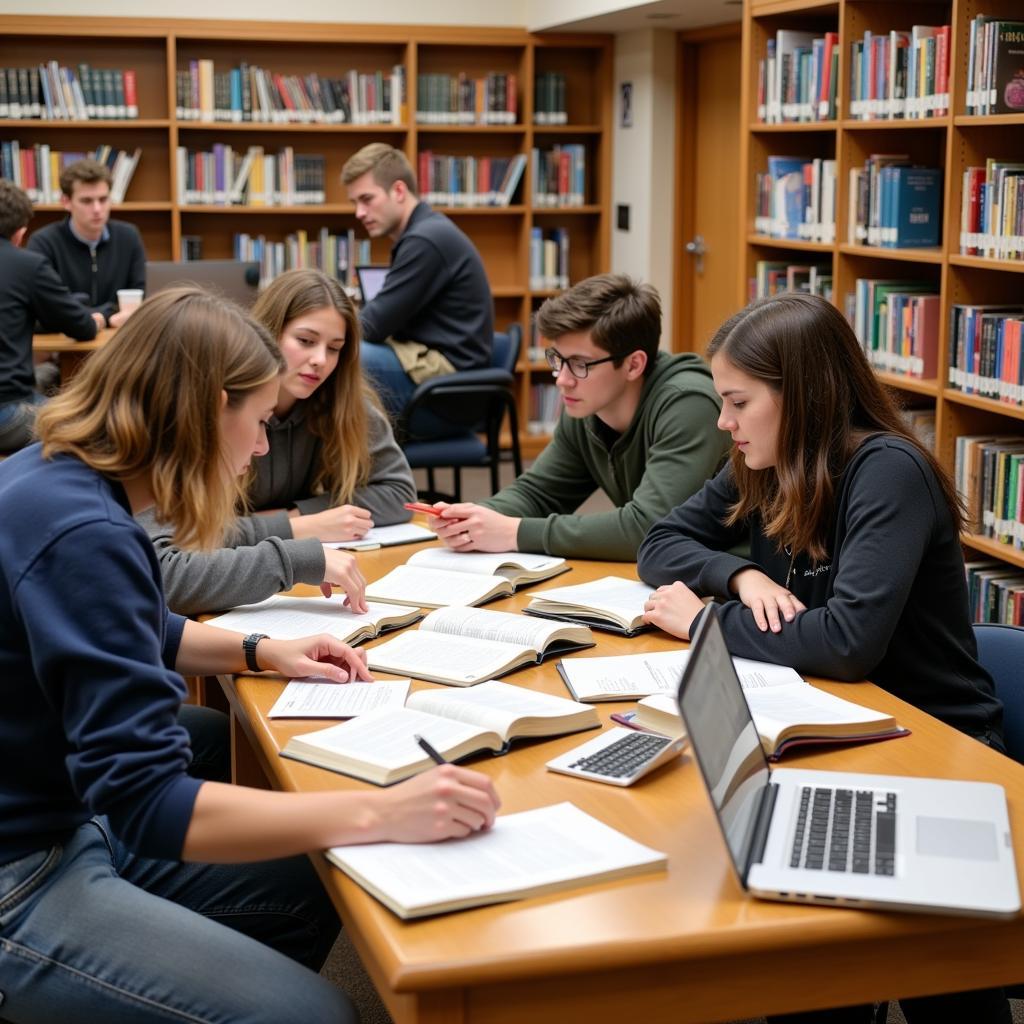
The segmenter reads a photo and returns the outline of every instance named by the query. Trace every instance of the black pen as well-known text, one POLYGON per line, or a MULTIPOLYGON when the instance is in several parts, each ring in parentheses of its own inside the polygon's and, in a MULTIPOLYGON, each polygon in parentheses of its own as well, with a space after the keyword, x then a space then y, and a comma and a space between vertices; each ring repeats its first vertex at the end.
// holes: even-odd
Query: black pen
POLYGON ((449 763, 428 741, 418 734, 414 734, 414 739, 425 753, 437 764, 441 765, 449 763))

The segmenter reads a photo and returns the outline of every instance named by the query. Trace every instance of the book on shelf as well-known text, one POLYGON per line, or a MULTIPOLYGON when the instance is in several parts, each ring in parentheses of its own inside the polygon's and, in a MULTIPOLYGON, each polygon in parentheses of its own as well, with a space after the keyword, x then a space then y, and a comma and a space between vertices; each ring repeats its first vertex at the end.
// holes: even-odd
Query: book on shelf
POLYGON ((569 287, 570 247, 570 238, 568 229, 564 228, 545 229, 535 225, 531 230, 529 257, 529 271, 530 289, 536 291, 565 289, 569 287))
POLYGON ((76 68, 61 65, 56 59, 33 66, 0 68, 0 118, 19 120, 85 120, 108 119, 133 120, 139 117, 136 73, 134 69, 93 68, 83 63, 76 68))
POLYGON ((915 408, 903 408, 898 411, 907 429, 915 436, 928 451, 934 452, 936 448, 936 412, 934 406, 915 408))
POLYGON ((934 379, 938 372, 938 337, 941 308, 937 284, 932 282, 870 279, 859 278, 855 283, 855 309, 853 321, 854 332, 872 366, 881 370, 917 378, 934 379))
POLYGON ((1024 21, 1003 20, 979 14, 971 22, 969 39, 966 96, 966 113, 986 115, 1024 112, 1024 21))
POLYGON ((557 144, 549 150, 541 150, 535 146, 532 152, 531 171, 532 175, 531 190, 534 205, 540 207, 569 207, 585 205, 588 196, 586 146, 581 143, 557 144))
POLYGON ((435 764, 416 741, 420 735, 446 760, 459 761, 480 752, 506 753, 513 739, 557 736, 601 726, 594 708, 578 702, 491 680, 471 689, 449 690, 424 689, 409 695, 404 707, 387 707, 372 711, 344 723, 290 738, 280 753, 285 756, 380 785, 390 785, 428 769, 435 764))
POLYGON ((331 848, 326 854, 329 860, 403 920, 555 893, 578 887, 663 869, 668 861, 664 854, 638 843, 567 802, 498 817, 492 828, 463 839, 434 844, 412 845, 385 843, 331 848))
POLYGON ((984 167, 968 166, 963 173, 963 185, 960 216, 960 254, 1008 260, 1024 260, 1024 163, 988 158, 984 167))
POLYGON ((643 622, 644 606, 654 589, 639 581, 613 576, 608 576, 588 583, 547 589, 532 599, 524 611, 531 615, 578 623, 622 635, 629 636, 651 628, 643 622))
POLYGON ((201 235, 182 235, 180 241, 180 261, 184 262, 201 260, 203 257, 203 240, 201 235))
POLYGON ((831 243, 835 238, 836 162, 831 159, 770 155, 767 159, 767 171, 755 176, 756 191, 755 231, 775 237, 831 243))
POLYGON ((534 109, 534 123, 538 125, 563 125, 568 123, 568 117, 566 97, 567 78, 563 72, 543 72, 535 76, 534 109))
POLYGON ((429 73, 417 75, 417 101, 416 120, 418 124, 435 125, 514 125, 518 119, 518 82, 515 73, 490 72, 483 76, 475 78, 464 72, 455 74, 429 73))
POLYGON ((554 432, 562 409, 562 397, 556 385, 546 383, 530 385, 530 402, 527 426, 527 433, 533 436, 548 435, 554 432))
POLYGON ((788 291, 819 295, 831 301, 833 280, 830 264, 792 264, 786 261, 758 260, 755 265, 755 276, 750 283, 750 301, 788 291))
POLYGON ((253 236, 245 232, 235 233, 233 243, 234 259, 260 263, 260 287, 264 287, 277 276, 286 270, 298 267, 314 267, 350 287, 355 287, 355 266, 373 263, 370 239, 356 237, 354 228, 337 234, 324 225, 315 234, 302 229, 288 233, 283 240, 272 240, 262 234, 253 236))
POLYGON ((1021 358, 1021 333, 1024 326, 1024 305, 1002 305, 954 303, 950 310, 948 369, 949 386, 967 393, 993 398, 1010 405, 1020 405, 1024 400, 1024 369, 1021 358))
POLYGON ((949 107, 948 84, 949 78, 950 26, 915 25, 909 30, 891 30, 886 33, 865 32, 862 39, 850 43, 850 117, 861 120, 923 119, 947 114, 949 107))
POLYGON ((833 119, 836 115, 838 64, 838 33, 830 31, 819 37, 809 32, 779 29, 775 36, 766 41, 766 55, 758 63, 757 106, 758 121, 767 123, 807 122, 833 119))
POLYGON ((225 143, 214 143, 210 151, 191 151, 180 145, 176 151, 178 178, 178 199, 180 204, 274 206, 318 205, 324 204, 326 179, 325 156, 317 154, 296 154, 291 146, 283 147, 276 155, 265 153, 262 146, 250 146, 244 156, 225 143))
POLYGON ((517 614, 482 610, 461 606, 450 606, 437 609, 426 616, 418 630, 408 631, 370 650, 368 663, 371 668, 455 686, 471 686, 522 667, 539 663, 548 657, 594 646, 592 634, 587 627, 574 624, 539 622, 517 614))
POLYGON ((1024 624, 1024 570, 993 560, 966 561, 965 566, 967 579, 969 610, 972 622, 991 623, 1020 626, 1024 624))
POLYGON ((848 241, 854 244, 894 248, 938 246, 941 238, 942 169, 912 167, 906 154, 871 154, 862 168, 854 167, 850 169, 848 241))
POLYGON ((289 681, 267 714, 267 718, 354 718, 378 709, 404 706, 411 682, 407 679, 366 682, 356 681, 342 684, 314 679, 299 679, 289 681))
POLYGON ((420 150, 418 161, 418 175, 421 195, 426 201, 436 205, 463 207, 495 206, 506 207, 510 205, 522 179, 527 159, 524 153, 506 157, 442 156, 428 149, 420 150))
POLYGON ((138 148, 131 152, 103 144, 88 152, 58 151, 43 143, 23 146, 16 140, 0 141, 0 175, 22 188, 34 203, 57 203, 61 202, 60 175, 65 167, 86 157, 92 157, 109 168, 112 178, 110 201, 116 205, 123 201, 143 152, 138 148))
POLYGON ((359 539, 339 542, 329 542, 324 544, 325 547, 348 550, 370 550, 412 543, 419 543, 437 540, 436 533, 414 523, 400 523, 387 526, 373 527, 359 539))
POLYGON ((969 532, 998 539, 1020 549, 1024 544, 1024 528, 1021 524, 1023 508, 1020 475, 1020 456, 1024 448, 1024 438, 1018 436, 978 435, 962 435, 955 438, 954 481, 965 505, 965 527, 969 532))
POLYGON ((385 632, 406 626, 422 617, 419 607, 376 604, 370 600, 366 613, 354 613, 345 606, 341 597, 298 597, 275 595, 261 602, 242 606, 207 620, 209 626, 246 633, 261 632, 278 639, 292 639, 327 633, 346 643, 356 644, 385 632))

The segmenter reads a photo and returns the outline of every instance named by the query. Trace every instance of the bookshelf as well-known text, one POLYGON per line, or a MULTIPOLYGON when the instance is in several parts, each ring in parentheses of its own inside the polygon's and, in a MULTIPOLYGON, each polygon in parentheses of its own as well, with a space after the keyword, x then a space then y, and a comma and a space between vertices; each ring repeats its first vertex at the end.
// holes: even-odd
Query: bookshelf
MULTIPOLYGON (((898 5, 878 0, 745 0, 743 20, 741 178, 745 183, 741 224, 741 278, 737 283, 737 303, 748 301, 748 284, 759 260, 830 265, 833 278, 832 301, 841 308, 858 279, 904 279, 929 285, 939 294, 938 371, 931 379, 915 379, 884 371, 878 374, 908 409, 935 409, 935 452, 944 466, 954 471, 958 435, 1024 435, 1024 407, 956 389, 949 385, 951 310, 956 303, 1024 305, 1024 260, 996 259, 960 254, 961 206, 964 170, 994 157, 1024 163, 1024 114, 968 115, 966 101, 971 23, 977 15, 1020 22, 1024 15, 1018 0, 945 0, 898 5), (866 120, 851 116, 851 43, 862 39, 866 31, 876 34, 910 30, 913 25, 950 25, 948 112, 922 119, 866 120), (940 245, 923 249, 879 248, 848 241, 850 171, 878 152, 907 154, 913 164, 944 168, 940 245), (835 118, 822 121, 767 124, 758 121, 759 62, 780 30, 815 33, 838 32, 838 105, 835 118), (836 239, 830 243, 772 238, 753 231, 757 209, 756 174, 765 170, 769 154, 836 160, 836 239)), ((1006 570, 1024 570, 1024 551, 970 531, 962 537, 967 560, 994 559, 1006 570)))
MULTIPOLYGON (((612 41, 608 35, 534 35, 519 29, 140 19, 11 16, 0 16, 0 67, 29 67, 57 59, 62 65, 136 69, 138 119, 70 121, 0 118, 0 139, 74 152, 94 149, 99 144, 144 151, 125 198, 113 215, 137 224, 151 259, 180 259, 182 238, 201 237, 203 258, 231 258, 236 234, 263 235, 276 242, 301 229, 314 239, 323 226, 340 235, 358 226, 339 177, 344 161, 369 141, 386 141, 404 151, 415 169, 421 152, 480 158, 528 157, 527 169, 508 206, 439 206, 473 241, 481 253, 494 293, 496 327, 520 322, 526 340, 517 371, 517 394, 525 453, 534 454, 547 443, 547 434, 527 434, 531 386, 543 380, 547 367, 528 357, 532 315, 552 290, 530 288, 529 252, 532 229, 563 230, 570 240, 570 283, 608 269, 610 256, 612 41), (177 75, 198 60, 211 60, 219 73, 245 62, 285 76, 367 74, 402 66, 407 84, 403 119, 398 124, 208 122, 177 116, 177 75), (324 157, 324 203, 315 205, 258 207, 191 203, 180 201, 176 150, 209 151, 218 142, 243 153, 253 145, 272 155, 289 146, 294 154, 324 157), (516 121, 511 124, 423 124, 418 118, 418 75, 459 76, 475 79, 502 74, 515 88, 516 121), (532 154, 565 145, 582 145, 586 164, 583 204, 561 208, 542 205, 530 191, 532 154), (558 72, 562 77, 566 124, 534 124, 534 76, 558 72)), ((63 216, 60 204, 37 205, 36 227, 63 216)), ((371 243, 373 261, 387 263, 391 242, 381 238, 371 243)))

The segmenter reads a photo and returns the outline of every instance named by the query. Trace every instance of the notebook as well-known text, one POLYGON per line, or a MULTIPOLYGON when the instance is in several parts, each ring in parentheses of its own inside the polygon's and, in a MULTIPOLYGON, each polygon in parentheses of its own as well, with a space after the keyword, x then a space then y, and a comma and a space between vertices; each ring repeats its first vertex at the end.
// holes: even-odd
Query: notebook
POLYGON ((1001 786, 989 783, 797 769, 770 770, 724 638, 715 606, 704 613, 677 691, 681 714, 736 873, 747 892, 762 898, 812 904, 984 916, 1011 916, 1021 909, 1005 794, 1001 786))
POLYGON ((364 305, 372 301, 384 285, 390 267, 375 265, 357 265, 355 269, 357 280, 364 305))

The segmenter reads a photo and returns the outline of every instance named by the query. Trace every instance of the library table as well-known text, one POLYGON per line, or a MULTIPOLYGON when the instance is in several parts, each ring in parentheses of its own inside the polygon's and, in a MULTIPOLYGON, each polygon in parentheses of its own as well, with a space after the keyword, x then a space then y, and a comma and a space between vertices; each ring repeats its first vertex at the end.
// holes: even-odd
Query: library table
MULTIPOLYGON (((1008 921, 807 907, 756 900, 745 895, 734 876, 695 763, 687 754, 626 789, 546 772, 543 762, 588 738, 585 733, 520 744, 505 756, 475 759, 471 765, 494 778, 505 814, 566 800, 637 840, 668 854, 667 870, 536 898, 404 923, 319 855, 313 858, 358 953, 395 1021, 431 1024, 564 1024, 568 1022, 709 1022, 1017 982, 1024 979, 1024 915, 1008 921)), ((1024 882, 1024 768, 868 683, 815 682, 823 688, 893 714, 913 735, 881 743, 789 753, 786 766, 1000 781, 1007 790, 1020 879, 1024 882)), ((289 736, 329 725, 323 721, 267 721, 266 713, 283 686, 278 678, 241 676, 223 681, 232 711, 237 781, 294 791, 358 788, 365 783, 278 756, 289 736)), ((517 610, 546 587, 578 583, 610 574, 634 576, 634 565, 576 561, 572 571, 487 606, 499 610, 517 610)), ((659 651, 679 642, 657 630, 631 639, 595 632, 597 646, 572 657, 659 651)), ((508 682, 568 697, 552 662, 507 675, 508 682)), ((368 580, 401 563, 418 547, 402 546, 358 554, 368 580)), ((602 724, 628 704, 598 704, 602 724)))
POLYGON ((89 341, 78 341, 62 333, 33 335, 33 354, 48 354, 57 353, 62 381, 66 383, 71 378, 88 354, 100 350, 116 333, 116 328, 106 328, 98 332, 95 338, 89 341))

